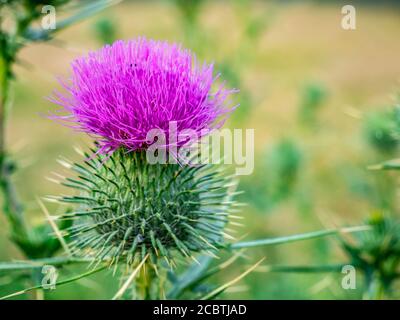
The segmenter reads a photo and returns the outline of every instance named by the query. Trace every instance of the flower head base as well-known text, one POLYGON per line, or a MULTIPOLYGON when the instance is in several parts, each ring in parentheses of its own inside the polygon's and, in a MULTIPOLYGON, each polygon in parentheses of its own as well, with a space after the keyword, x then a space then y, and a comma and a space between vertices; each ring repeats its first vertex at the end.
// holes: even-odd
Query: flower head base
POLYGON ((126 153, 120 150, 112 154, 106 162, 100 154, 97 158, 86 159, 83 165, 77 164, 64 164, 78 173, 79 178, 68 178, 62 184, 80 190, 80 194, 75 196, 65 196, 56 199, 62 202, 79 204, 77 211, 67 213, 61 217, 75 222, 68 230, 76 253, 93 258, 98 261, 109 260, 111 264, 124 261, 128 264, 135 263, 149 253, 153 262, 163 258, 173 263, 177 252, 186 257, 192 256, 194 252, 214 250, 223 245, 224 237, 228 236, 224 231, 230 215, 230 208, 233 203, 231 190, 234 185, 220 170, 215 170, 215 165, 206 165, 191 167, 174 164, 149 164, 146 160, 145 152, 141 151, 126 153))
POLYGON ((226 98, 234 90, 225 90, 221 84, 214 93, 211 88, 215 79, 213 72, 213 65, 198 65, 190 51, 182 49, 179 45, 140 38, 129 42, 118 41, 84 57, 76 59, 72 64, 72 76, 69 83, 61 82, 68 94, 56 92, 51 100, 64 107, 51 117, 62 121, 80 130, 96 137, 101 146, 100 152, 104 153, 115 150, 122 146, 129 150, 145 149, 150 142, 146 137, 150 129, 160 129, 167 132, 170 121, 176 121, 178 131, 189 129, 199 132, 205 129, 211 130, 222 125, 232 108, 226 106, 226 98))

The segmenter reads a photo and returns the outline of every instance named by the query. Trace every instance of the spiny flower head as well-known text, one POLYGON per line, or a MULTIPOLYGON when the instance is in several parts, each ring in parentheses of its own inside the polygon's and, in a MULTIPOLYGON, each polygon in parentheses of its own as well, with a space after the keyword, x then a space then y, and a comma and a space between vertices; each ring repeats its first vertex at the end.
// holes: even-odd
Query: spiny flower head
POLYGON ((211 164, 198 166, 181 166, 177 164, 148 164, 144 150, 127 153, 120 149, 108 157, 103 154, 91 158, 86 152, 84 164, 61 162, 64 166, 75 171, 78 177, 64 179, 61 184, 79 191, 78 195, 50 198, 61 202, 78 205, 75 211, 66 213, 59 218, 74 221, 73 225, 67 229, 75 254, 91 257, 98 261, 109 260, 112 265, 122 261, 130 265, 143 258, 148 254, 154 263, 163 258, 173 267, 177 252, 186 257, 192 257, 197 252, 201 251, 209 253, 224 245, 224 238, 232 239, 224 230, 230 217, 235 218, 232 214, 236 205, 233 199, 236 183, 228 176, 211 164))
POLYGON ((227 104, 227 98, 234 90, 226 90, 221 83, 214 91, 213 84, 216 78, 213 74, 213 65, 198 64, 192 53, 176 44, 139 38, 131 41, 118 41, 86 56, 72 61, 72 75, 69 81, 60 81, 67 93, 56 92, 50 100, 63 107, 53 117, 79 130, 94 136, 101 145, 100 152, 104 153, 115 150, 122 146, 129 150, 145 149, 151 141, 147 141, 146 136, 151 129, 157 129, 167 133, 171 121, 177 122, 177 132, 188 129, 195 130, 200 138, 205 131, 220 127, 232 109, 227 104))

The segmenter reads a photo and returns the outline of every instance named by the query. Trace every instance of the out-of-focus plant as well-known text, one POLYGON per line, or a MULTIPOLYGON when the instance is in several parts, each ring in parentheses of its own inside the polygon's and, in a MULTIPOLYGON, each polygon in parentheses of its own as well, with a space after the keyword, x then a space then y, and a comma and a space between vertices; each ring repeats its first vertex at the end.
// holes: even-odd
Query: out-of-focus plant
POLYGON ((191 48, 195 49, 200 53, 204 52, 204 47, 202 48, 198 45, 203 42, 203 45, 208 42, 207 34, 201 30, 199 23, 199 19, 204 0, 170 0, 175 6, 179 13, 182 30, 185 41, 191 48))
POLYGON ((234 115, 233 120, 235 124, 243 123, 243 121, 249 117, 251 112, 251 107, 253 104, 253 97, 250 91, 245 86, 240 78, 241 71, 239 67, 231 62, 230 62, 229 58, 224 61, 218 64, 218 66, 222 73, 226 78, 227 83, 231 86, 241 88, 241 94, 238 102, 240 105, 240 107, 234 115))
POLYGON ((254 9, 252 1, 248 0, 234 0, 235 9, 241 23, 243 32, 242 39, 245 43, 246 46, 251 46, 253 47, 257 45, 265 31, 272 22, 275 14, 275 10, 271 5, 267 10, 259 11, 254 9))
MULTIPOLYGON (((241 30, 239 44, 234 50, 231 49, 224 57, 219 59, 216 64, 218 69, 224 76, 225 81, 231 86, 240 88, 241 92, 238 102, 241 106, 232 116, 231 121, 236 125, 242 124, 244 120, 248 118, 251 112, 251 106, 255 104, 253 96, 249 88, 243 83, 242 76, 257 52, 257 48, 260 40, 263 34, 273 19, 275 12, 270 8, 262 12, 254 11, 252 7, 253 3, 247 0, 233 0, 235 12, 241 30)), ((184 38, 191 48, 195 49, 197 53, 201 54, 205 52, 205 48, 209 48, 215 46, 218 42, 218 37, 199 23, 203 0, 192 0, 188 1, 182 0, 173 0, 180 13, 184 38)))
POLYGON ((369 114, 365 117, 364 129, 365 135, 369 143, 377 150, 381 152, 388 153, 392 153, 397 150, 400 142, 400 106, 396 106, 390 110, 386 110, 377 112, 373 112, 369 114))
POLYGON ((102 17, 95 22, 93 26, 93 30, 96 37, 101 44, 109 44, 113 43, 116 39, 117 35, 117 27, 114 19, 107 17, 102 17))
MULTIPOLYGON (((61 21, 56 21, 55 29, 45 29, 36 25, 44 16, 41 9, 48 4, 58 10, 71 1, 65 0, 40 1, 32 0, 30 1, 1 1, 0 6, 0 131, 0 182, 3 206, 3 211, 7 218, 11 229, 11 239, 19 248, 25 256, 32 259, 53 256, 60 247, 60 242, 51 235, 52 229, 49 225, 30 226, 24 215, 24 207, 19 198, 11 177, 19 167, 7 148, 5 135, 9 110, 12 106, 11 91, 11 83, 16 78, 13 70, 14 64, 18 63, 18 53, 25 46, 32 42, 50 40, 55 33, 97 12, 112 3, 112 1, 97 1, 93 3, 83 2, 84 6, 75 14, 61 21)), ((58 225, 61 230, 70 225, 70 222, 64 222, 58 225)))
POLYGON ((352 242, 342 239, 342 245, 345 251, 351 260, 349 263, 355 267, 363 273, 365 280, 365 292, 364 297, 370 299, 380 299, 398 296, 391 290, 394 282, 400 280, 400 224, 397 220, 387 217, 380 213, 376 213, 366 222, 373 229, 369 232, 362 232, 354 235, 352 242))
POLYGON ((264 8, 262 12, 254 11, 253 4, 250 0, 235 0, 234 3, 236 15, 241 26, 241 33, 238 47, 231 51, 219 64, 221 70, 226 76, 226 80, 233 86, 241 88, 241 94, 239 101, 241 107, 233 116, 233 120, 236 125, 245 121, 251 115, 251 107, 256 103, 250 89, 246 87, 242 80, 242 76, 249 67, 249 62, 253 61, 258 51, 260 41, 263 35, 273 20, 275 13, 272 6, 266 10, 264 8))
MULTIPOLYGON (((393 195, 390 200, 384 211, 380 210, 373 214, 367 222, 371 227, 371 232, 354 235, 352 241, 345 238, 341 239, 343 248, 351 260, 351 264, 363 273, 365 280, 365 290, 364 297, 369 299, 398 298, 398 294, 392 290, 396 282, 398 283, 400 279, 400 224, 396 210, 394 193, 395 184, 385 184, 387 191, 393 195)), ((373 113, 367 116, 365 124, 364 131, 372 146, 385 155, 394 153, 398 147, 399 140, 400 116, 398 104, 393 109, 380 112, 373 113)), ((393 159, 369 166, 370 170, 391 170, 395 171, 400 170, 400 163, 399 159, 393 159)))
POLYGON ((302 158, 302 154, 300 149, 292 140, 284 139, 276 145, 274 147, 271 151, 266 160, 266 168, 265 166, 267 180, 269 185, 271 196, 274 202, 278 202, 286 198, 292 192, 297 180, 301 165, 302 158))
POLYGON ((384 211, 397 212, 396 189, 397 179, 396 175, 386 172, 385 173, 375 172, 365 175, 365 167, 375 162, 381 162, 390 157, 394 157, 398 148, 400 140, 400 110, 399 106, 395 104, 396 106, 379 111, 367 112, 362 119, 362 136, 370 148, 373 152, 368 151, 369 156, 363 158, 357 169, 349 167, 344 172, 345 177, 352 191, 368 200, 375 209, 384 211))
POLYGON ((397 199, 397 194, 396 189, 397 183, 396 176, 388 172, 381 173, 379 172, 369 172, 364 168, 372 162, 364 160, 356 165, 347 164, 338 170, 339 173, 343 178, 349 189, 355 197, 359 197, 367 201, 371 207, 375 210, 394 212, 398 207, 396 199, 397 199))
POLYGON ((273 146, 266 152, 265 159, 255 170, 260 172, 261 179, 258 180, 253 178, 251 181, 244 180, 243 186, 249 199, 261 210, 268 211, 289 197, 294 191, 301 168, 303 155, 298 145, 292 139, 284 138, 273 146))
POLYGON ((314 127, 317 123, 317 114, 321 107, 322 107, 327 95, 326 89, 322 85, 317 83, 313 83, 306 86, 303 90, 301 100, 299 107, 299 118, 301 123, 308 127, 314 127))
POLYGON ((195 27, 198 21, 200 10, 204 0, 173 0, 176 6, 179 10, 183 20, 187 26, 195 27))

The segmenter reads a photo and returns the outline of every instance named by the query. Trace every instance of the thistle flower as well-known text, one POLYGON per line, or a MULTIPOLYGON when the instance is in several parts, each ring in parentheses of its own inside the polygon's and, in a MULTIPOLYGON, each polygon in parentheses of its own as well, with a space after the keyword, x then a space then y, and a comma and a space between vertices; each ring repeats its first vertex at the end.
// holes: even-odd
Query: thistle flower
POLYGON ((107 153, 123 146, 129 150, 143 149, 148 145, 147 134, 151 129, 158 129, 167 133, 170 121, 176 121, 178 132, 188 129, 197 131, 200 138, 203 131, 217 128, 222 125, 227 116, 234 109, 227 106, 226 97, 235 90, 226 90, 221 83, 215 91, 211 91, 215 78, 213 74, 213 65, 204 64, 200 66, 191 52, 175 44, 139 38, 128 42, 118 41, 86 56, 72 61, 72 76, 69 82, 60 81, 68 93, 55 92, 51 100, 63 107, 53 117, 79 130, 94 136, 101 145, 100 152, 107 153))
POLYGON ((66 167, 75 171, 77 177, 64 179, 61 183, 78 191, 77 195, 56 197, 58 201, 76 204, 77 210, 63 214, 62 219, 71 219, 75 222, 68 230, 75 252, 102 262, 107 259, 112 265, 124 260, 128 265, 135 264, 149 256, 154 265, 163 257, 171 267, 177 254, 195 259, 192 254, 202 251, 210 253, 224 244, 224 238, 230 237, 225 231, 233 202, 235 183, 219 168, 211 164, 188 166, 171 163, 149 164, 146 158, 146 131, 156 128, 167 132, 170 120, 176 122, 178 130, 191 129, 198 132, 220 126, 231 109, 225 106, 224 100, 230 92, 220 87, 216 93, 211 93, 212 78, 212 66, 192 64, 192 55, 178 46, 150 40, 141 39, 129 42, 119 41, 73 63, 72 85, 64 85, 70 96, 57 95, 57 101, 70 115, 56 117, 97 138, 97 149, 91 149, 92 157, 86 152, 83 164, 62 162, 66 167))

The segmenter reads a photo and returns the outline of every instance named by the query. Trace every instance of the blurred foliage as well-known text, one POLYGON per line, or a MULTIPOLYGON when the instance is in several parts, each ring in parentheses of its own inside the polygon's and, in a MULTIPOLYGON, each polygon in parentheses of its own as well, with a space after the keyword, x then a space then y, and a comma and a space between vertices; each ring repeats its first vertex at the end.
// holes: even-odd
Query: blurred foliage
POLYGON ((256 167, 255 175, 261 179, 249 179, 243 178, 242 186, 245 191, 246 197, 262 211, 269 211, 274 207, 289 197, 293 193, 302 163, 302 152, 293 140, 287 139, 283 139, 269 149, 266 153, 261 164, 256 167))
POLYGON ((400 141, 400 107, 397 106, 390 110, 386 110, 382 111, 372 112, 366 116, 364 127, 365 136, 370 144, 378 151, 387 153, 391 153, 395 152, 398 148, 400 141))
POLYGON ((110 44, 117 40, 117 27, 114 19, 113 19, 106 17, 102 17, 95 22, 93 26, 94 35, 98 40, 100 44, 110 44))
POLYGON ((393 219, 378 212, 373 215, 366 223, 372 227, 372 232, 364 232, 354 235, 355 240, 354 244, 342 240, 342 245, 351 260, 351 264, 362 270, 366 281, 366 297, 371 299, 384 298, 389 298, 384 296, 386 294, 399 298, 391 289, 394 282, 400 279, 400 275, 399 271, 400 265, 400 223, 393 219))
POLYGON ((300 169, 301 166, 302 156, 301 152, 297 145, 291 140, 284 139, 284 140, 275 145, 266 158, 266 164, 265 168, 266 172, 266 182, 268 180, 270 193, 272 201, 277 202, 282 201, 290 195, 295 186, 300 169))
MULTIPOLYGON (((61 248, 61 244, 57 237, 54 236, 53 232, 54 232, 48 222, 35 226, 31 229, 28 237, 15 238, 14 240, 26 255, 28 257, 32 259, 36 259, 50 257, 54 256, 61 248)), ((61 232, 66 229, 72 225, 72 221, 62 221, 58 227, 61 232)), ((66 236, 65 239, 69 239, 66 236)))
POLYGON ((182 19, 188 27, 189 26, 194 26, 197 22, 201 7, 204 1, 205 0, 173 0, 176 6, 180 12, 182 19))
POLYGON ((301 122, 305 125, 309 127, 314 127, 317 123, 317 114, 320 108, 322 107, 327 94, 323 86, 317 83, 309 85, 305 87, 302 93, 302 98, 299 107, 299 117, 301 122))

